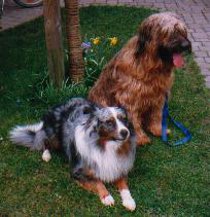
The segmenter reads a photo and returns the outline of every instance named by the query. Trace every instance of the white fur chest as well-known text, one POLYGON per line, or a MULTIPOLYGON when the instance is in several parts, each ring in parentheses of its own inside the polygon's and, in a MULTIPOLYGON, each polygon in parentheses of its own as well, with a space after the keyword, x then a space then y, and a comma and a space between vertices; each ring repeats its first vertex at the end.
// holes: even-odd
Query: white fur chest
POLYGON ((130 152, 126 155, 120 155, 116 152, 119 147, 121 145, 114 141, 107 142, 105 145, 105 150, 100 150, 100 148, 96 146, 95 141, 94 141, 89 137, 89 133, 83 131, 82 127, 78 126, 75 132, 75 136, 76 146, 77 150, 87 163, 91 169, 95 170, 95 176, 106 182, 112 182, 124 175, 127 175, 130 169, 131 170, 132 169, 135 157, 135 144, 133 144, 132 143, 130 152))

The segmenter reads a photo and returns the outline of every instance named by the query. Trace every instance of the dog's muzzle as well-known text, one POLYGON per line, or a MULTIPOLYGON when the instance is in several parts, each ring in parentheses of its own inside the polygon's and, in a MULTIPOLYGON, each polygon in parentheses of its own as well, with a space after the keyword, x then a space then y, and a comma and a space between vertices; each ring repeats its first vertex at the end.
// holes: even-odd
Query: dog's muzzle
POLYGON ((186 52, 184 51, 191 53, 192 49, 191 42, 187 39, 185 40, 183 40, 180 45, 180 51, 182 52, 186 52))
POLYGON ((127 138, 129 134, 128 130, 124 129, 120 131, 120 135, 124 140, 127 139, 127 138))
POLYGON ((130 133, 128 129, 121 129, 119 132, 119 139, 117 140, 122 141, 124 141, 128 139, 130 135, 130 133))

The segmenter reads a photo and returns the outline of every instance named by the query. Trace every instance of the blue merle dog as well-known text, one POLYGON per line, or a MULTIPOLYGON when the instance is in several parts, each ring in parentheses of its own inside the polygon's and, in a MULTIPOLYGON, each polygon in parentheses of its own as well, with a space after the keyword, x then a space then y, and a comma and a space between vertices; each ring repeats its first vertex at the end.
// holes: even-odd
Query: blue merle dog
POLYGON ((121 195, 123 206, 132 211, 135 210, 136 205, 130 193, 127 183, 127 178, 128 172, 132 169, 135 157, 136 146, 129 125, 126 113, 122 108, 114 107, 108 107, 102 108, 83 98, 73 98, 65 103, 54 107, 47 112, 43 117, 42 121, 36 124, 23 126, 17 126, 10 131, 10 140, 14 143, 28 147, 31 149, 44 151, 42 157, 44 161, 49 161, 51 158, 50 150, 55 150, 60 149, 66 154, 71 164, 71 174, 82 187, 99 195, 101 202, 105 205, 109 206, 114 205, 114 200, 102 182, 114 183, 117 187, 121 195))

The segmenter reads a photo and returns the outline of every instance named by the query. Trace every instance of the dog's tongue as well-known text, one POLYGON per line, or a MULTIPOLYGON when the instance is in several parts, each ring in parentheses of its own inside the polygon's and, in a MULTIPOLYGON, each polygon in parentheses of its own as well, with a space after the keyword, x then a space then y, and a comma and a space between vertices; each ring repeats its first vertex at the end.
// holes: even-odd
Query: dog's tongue
POLYGON ((173 55, 173 64, 178 68, 179 68, 183 67, 185 62, 184 63, 184 59, 182 55, 177 53, 176 53, 174 54, 173 55))

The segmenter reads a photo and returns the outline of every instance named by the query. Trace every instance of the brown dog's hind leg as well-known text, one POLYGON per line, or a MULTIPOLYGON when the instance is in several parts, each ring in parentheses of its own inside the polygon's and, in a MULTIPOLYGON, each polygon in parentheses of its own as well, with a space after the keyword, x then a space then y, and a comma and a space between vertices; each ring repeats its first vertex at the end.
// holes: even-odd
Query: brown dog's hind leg
MULTIPOLYGON (((148 129, 153 135, 158 137, 162 136, 162 107, 156 107, 155 109, 154 107, 150 115, 150 120, 148 129)), ((170 132, 169 128, 168 130, 167 128, 167 134, 171 133, 170 132)))
POLYGON ((155 136, 160 137, 162 134, 162 118, 156 117, 155 114, 152 114, 151 121, 149 125, 149 126, 148 130, 155 136))
POLYGON ((137 112, 130 111, 129 113, 132 115, 130 115, 131 121, 133 124, 133 125, 135 132, 136 136, 136 140, 137 146, 142 146, 142 145, 150 143, 151 141, 150 139, 143 130, 142 128, 142 124, 141 119, 137 114, 136 116, 137 112))

